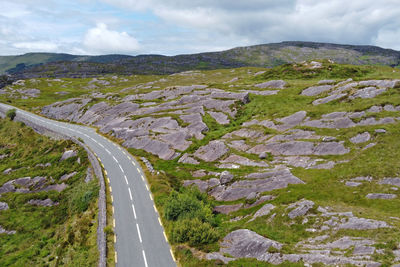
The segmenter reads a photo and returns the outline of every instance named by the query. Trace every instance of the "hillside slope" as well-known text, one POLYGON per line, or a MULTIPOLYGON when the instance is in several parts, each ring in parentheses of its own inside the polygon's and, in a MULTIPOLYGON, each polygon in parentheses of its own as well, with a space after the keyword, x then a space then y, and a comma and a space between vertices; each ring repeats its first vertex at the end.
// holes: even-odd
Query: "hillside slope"
POLYGON ((399 66, 400 60, 400 52, 372 46, 362 46, 304 42, 284 42, 280 43, 234 48, 226 51, 173 56, 151 55, 128 56, 120 55, 90 56, 77 56, 65 54, 37 53, 31 53, 19 56, 0 57, 0 73, 7 72, 21 78, 44 77, 80 77, 95 76, 107 73, 132 74, 168 74, 190 70, 209 70, 223 68, 234 68, 247 66, 262 67, 271 67, 288 63, 296 63, 313 60, 329 59, 342 64, 399 66))
POLYGON ((400 74, 398 69, 384 66, 362 66, 335 64, 327 60, 283 65, 268 69, 249 67, 208 71, 191 71, 168 75, 134 75, 128 76, 106 75, 96 78, 74 79, 53 79, 43 78, 20 81, 4 88, 0 95, 1 100, 52 118, 90 125, 124 146, 134 155, 147 158, 152 165, 147 174, 153 195, 169 239, 182 266, 213 266, 223 263, 229 266, 303 266, 309 264, 352 266, 389 266, 400 261, 400 213, 399 209, 400 165, 400 74))

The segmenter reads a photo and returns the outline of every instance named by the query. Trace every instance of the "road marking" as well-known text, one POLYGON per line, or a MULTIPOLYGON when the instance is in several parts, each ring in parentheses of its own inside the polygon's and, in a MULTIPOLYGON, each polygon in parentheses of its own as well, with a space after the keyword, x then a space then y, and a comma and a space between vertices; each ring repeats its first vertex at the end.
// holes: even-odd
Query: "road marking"
POLYGON ((117 263, 117 251, 115 251, 115 263, 117 263))
POLYGON ((157 213, 157 210, 154 204, 153 203, 153 207, 156 213, 157 213))
POLYGON ((144 259, 145 267, 148 267, 146 257, 145 252, 146 251, 142 250, 143 257, 144 259))
POLYGON ((114 208, 114 206, 112 206, 112 214, 114 214, 115 213, 114 208))
POLYGON ((105 168, 102 162, 101 164, 102 168, 105 168))
POLYGON ((108 176, 107 170, 104 170, 105 175, 108 176))
POLYGON ((158 217, 159 224, 162 226, 162 223, 160 217, 158 217))
POLYGON ((113 187, 109 186, 110 193, 112 193, 112 188, 113 187))
POLYGON ((175 263, 176 261, 176 260, 172 251, 172 249, 170 249, 170 253, 172 257, 172 258, 174 261, 175 263))
POLYGON ((140 243, 142 243, 142 240, 140 231, 138 223, 136 223, 137 230, 139 238, 140 243))
POLYGON ((131 190, 128 186, 128 189, 131 202, 133 200, 131 192, 131 190))
POLYGON ((120 169, 122 173, 125 173, 121 165, 118 163, 120 169))
POLYGON ((114 233, 114 243, 116 243, 116 235, 114 233))
POLYGON ((118 163, 118 160, 114 157, 116 156, 112 155, 113 159, 118 163))
POLYGON ((115 228, 116 223, 115 222, 115 217, 113 220, 113 227, 115 228))
POLYGON ((136 215, 134 204, 132 204, 132 208, 134 215, 135 220, 137 218, 136 215))
POLYGON ((117 146, 119 150, 123 151, 122 150, 120 146, 117 146))
POLYGON ((127 185, 129 185, 127 178, 127 177, 128 176, 124 175, 125 180, 127 185))
POLYGON ((147 190, 149 191, 148 185, 146 183, 145 185, 147 190))
POLYGON ((107 181, 110 185, 110 180, 107 176, 107 181))
MULTIPOLYGON (((135 167, 136 165, 136 164, 133 160, 132 163, 135 167)), ((138 169, 137 167, 138 171, 140 170, 138 169)), ((129 157, 128 156, 128 158, 129 158, 129 157)))
POLYGON ((98 143, 100 147, 101 146, 102 148, 106 148, 100 143, 98 143))
POLYGON ((168 241, 165 231, 163 231, 163 234, 166 241, 168 244, 168 241))
POLYGON ((136 168, 139 173, 140 173, 140 169, 138 167, 136 168))
POLYGON ((145 176, 141 175, 142 180, 145 181, 144 177, 145 176))
POLYGON ((127 153, 123 150, 122 151, 127 157, 127 153))
POLYGON ((152 193, 149 193, 150 199, 153 200, 153 198, 151 194, 152 193))
POLYGON ((111 194, 111 201, 113 204, 113 196, 111 194))
POLYGON ((110 156, 111 154, 111 153, 106 147, 105 150, 110 156))

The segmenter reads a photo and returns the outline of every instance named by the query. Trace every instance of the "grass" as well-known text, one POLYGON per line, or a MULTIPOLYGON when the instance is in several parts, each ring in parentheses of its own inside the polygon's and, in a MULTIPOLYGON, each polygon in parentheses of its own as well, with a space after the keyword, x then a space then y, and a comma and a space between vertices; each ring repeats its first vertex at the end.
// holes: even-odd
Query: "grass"
POLYGON ((16 230, 16 234, 12 235, 2 234, 0 240, 0 266, 81 266, 96 265, 98 260, 98 252, 96 243, 97 233, 97 200, 98 188, 97 181, 83 183, 89 163, 85 151, 69 141, 57 141, 37 134, 30 128, 19 122, 13 122, 4 118, 0 122, 0 154, 10 155, 0 161, 0 169, 1 173, 9 167, 16 170, 7 175, 0 174, 0 185, 10 180, 22 177, 46 176, 51 177, 57 181, 62 174, 78 171, 75 176, 66 181, 68 188, 59 193, 55 191, 31 193, 8 193, 0 195, 0 201, 8 203, 11 209, 0 212, 0 225, 8 230, 16 230), (33 206, 26 203, 31 199, 45 199, 47 198, 60 203, 59 205, 48 207, 33 206), (58 162, 65 149, 74 149, 78 151, 78 156, 64 161, 58 162), (44 164, 51 162, 51 167, 34 167, 40 163, 44 164), (81 164, 76 163, 77 157, 81 159, 81 164))
MULTIPOLYGON (((268 192, 277 197, 271 203, 278 207, 272 212, 277 214, 273 220, 268 216, 258 218, 251 223, 245 219, 230 223, 231 217, 253 215, 263 204, 247 209, 240 210, 229 215, 218 215, 221 222, 216 228, 221 237, 234 230, 246 228, 284 244, 283 252, 288 253, 299 252, 296 243, 309 237, 314 237, 318 234, 305 231, 314 223, 313 219, 304 225, 299 221, 288 220, 286 209, 287 205, 304 198, 314 201, 316 205, 332 207, 336 211, 353 211, 355 216, 386 221, 395 227, 388 230, 358 231, 342 230, 330 233, 332 241, 346 235, 372 237, 377 240, 378 245, 385 249, 383 254, 373 256, 385 264, 390 264, 393 259, 389 246, 400 242, 400 222, 389 217, 399 217, 398 207, 400 203, 399 198, 388 200, 371 200, 364 198, 367 194, 373 192, 398 194, 385 185, 377 185, 376 181, 384 177, 400 177, 400 167, 398 160, 400 156, 400 123, 374 126, 362 126, 345 129, 319 129, 307 127, 298 127, 299 129, 312 130, 318 135, 335 137, 347 147, 351 148, 351 152, 341 156, 327 156, 317 157, 327 160, 347 160, 348 162, 338 164, 331 170, 324 170, 293 168, 292 173, 304 181, 305 185, 292 185, 287 188, 268 192), (349 138, 365 131, 369 132, 377 145, 367 150, 360 150, 364 146, 350 143, 349 138), (343 182, 357 176, 374 176, 374 183, 363 183, 361 187, 353 188, 345 186, 343 182), (375 134, 377 128, 387 129, 387 134, 375 134)), ((209 129, 202 140, 191 139, 192 144, 185 152, 192 153, 210 141, 218 139, 230 132, 240 129, 242 123, 253 119, 270 120, 290 115, 303 109, 311 119, 319 119, 324 114, 336 111, 352 112, 363 111, 374 105, 400 105, 400 96, 398 88, 391 89, 375 98, 337 101, 317 106, 311 104, 317 97, 300 96, 302 90, 317 83, 322 79, 334 79, 338 82, 351 78, 355 80, 382 79, 400 79, 399 71, 390 67, 341 65, 325 62, 323 69, 311 70, 300 66, 284 65, 272 69, 252 68, 242 68, 230 70, 201 71, 199 75, 187 76, 175 75, 169 76, 135 75, 112 79, 110 75, 103 78, 112 84, 92 89, 81 89, 87 86, 90 79, 62 79, 64 83, 48 85, 46 80, 40 78, 34 87, 43 91, 38 99, 11 99, 12 104, 35 111, 50 103, 68 98, 88 95, 95 91, 115 94, 116 98, 112 100, 96 99, 110 103, 117 103, 127 95, 135 93, 145 93, 177 85, 207 84, 211 87, 237 92, 243 89, 255 89, 255 84, 274 79, 284 79, 289 85, 276 95, 266 96, 250 95, 250 103, 244 105, 236 103, 237 115, 228 125, 220 125, 207 113, 202 117, 209 129), (69 90, 70 94, 65 96, 54 95, 54 92, 69 90), (154 89, 140 86, 153 81, 154 89), (231 84, 224 83, 236 77, 240 78, 231 84), (267 72, 254 77, 254 73, 263 70, 267 72), (121 93, 121 88, 133 88, 121 93), (67 88, 60 89, 63 84, 68 84, 67 88)), ((145 172, 164 226, 169 230, 173 224, 165 218, 164 207, 172 190, 181 191, 182 180, 194 179, 190 173, 200 169, 208 171, 223 171, 210 163, 202 162, 198 165, 180 164, 177 159, 169 161, 162 160, 141 150, 127 149, 132 155, 147 157, 160 174, 145 172)), ((182 266, 215 266, 220 263, 200 260, 196 255, 206 252, 219 250, 218 241, 199 248, 197 253, 186 244, 173 244, 173 249, 182 266)), ((241 259, 229 263, 229 266, 271 266, 251 259, 241 259)), ((253 167, 242 167, 231 171, 235 176, 235 180, 239 180, 247 174, 259 170, 253 167)), ((377 114, 367 114, 366 117, 399 117, 400 112, 385 112, 377 114)), ((240 155, 257 161, 257 156, 235 151, 240 155)), ((251 127, 272 135, 277 133, 266 128, 251 127)), ((209 205, 218 205, 223 204, 208 197, 209 205)), ((58 157, 49 155, 46 159, 50 162, 56 162, 58 157)), ((164 114, 158 114, 157 117, 167 116, 178 117, 168 111, 164 114)), ((16 168, 23 165, 16 160, 12 165, 16 168)), ((5 89, 9 91, 20 87, 14 85, 5 89)), ((284 263, 280 266, 297 266, 292 263, 284 263)), ((6 101, 5 96, 0 94, 0 101, 6 101)), ((244 139, 249 145, 255 140, 244 139)), ((274 158, 269 155, 266 161, 270 162, 274 158)), ((241 203, 245 200, 238 200, 230 203, 241 203)), ((159 99, 154 102, 161 103, 163 99, 159 99)), ((311 210, 316 215, 320 214, 315 210, 311 210)), ((34 159, 30 159, 30 164, 34 163, 34 159)), ((140 104, 144 101, 133 101, 140 104)), ((117 143, 123 141, 114 139, 117 143)))

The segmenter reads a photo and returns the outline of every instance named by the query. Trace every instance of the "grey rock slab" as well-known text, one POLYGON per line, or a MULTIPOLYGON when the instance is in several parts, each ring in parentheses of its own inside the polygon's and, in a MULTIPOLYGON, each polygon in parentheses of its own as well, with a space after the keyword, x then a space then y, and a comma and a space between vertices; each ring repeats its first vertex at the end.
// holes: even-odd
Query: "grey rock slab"
POLYGON ((370 246, 356 246, 353 251, 353 255, 370 255, 374 254, 375 250, 375 248, 370 246))
POLYGON ((284 89, 284 87, 288 84, 285 81, 281 80, 273 80, 269 81, 261 83, 254 85, 255 87, 260 88, 271 88, 284 89))
POLYGON ((229 134, 234 135, 244 138, 256 138, 260 137, 264 135, 261 131, 254 130, 243 128, 240 129, 235 131, 234 131, 229 134))
POLYGON ((28 204, 38 206, 43 206, 47 207, 54 206, 60 204, 57 202, 55 202, 48 198, 43 200, 39 199, 32 199, 27 202, 28 204))
POLYGON ((178 161, 179 163, 183 163, 190 164, 199 165, 197 164, 201 163, 192 157, 187 153, 185 153, 178 161))
POLYGON ((288 209, 293 209, 288 214, 288 215, 291 219, 296 218, 296 217, 305 215, 314 205, 314 203, 313 201, 305 200, 301 200, 303 201, 299 201, 288 206, 288 209))
POLYGON ((0 234, 8 234, 9 235, 17 233, 15 232, 17 231, 13 230, 9 231, 5 229, 0 225, 0 234))
POLYGON ((77 173, 75 170, 74 172, 67 174, 62 175, 59 179, 61 181, 65 181, 76 175, 77 173))
POLYGON ((223 256, 221 253, 217 252, 210 252, 212 253, 207 253, 205 257, 208 260, 219 260, 223 262, 224 264, 228 264, 231 261, 235 260, 235 258, 231 258, 223 256))
POLYGON ((217 122, 218 124, 225 125, 230 123, 230 121, 227 115, 221 112, 210 112, 212 111, 208 112, 212 118, 214 118, 217 122))
POLYGON ((225 205, 223 205, 215 206, 213 210, 218 213, 227 214, 234 212, 242 208, 243 204, 239 203, 241 204, 225 205))
POLYGON ((385 178, 378 183, 380 184, 392 185, 395 186, 400 187, 400 178, 385 178))
POLYGON ((392 88, 396 87, 399 83, 399 80, 366 80, 368 81, 363 81, 359 82, 359 85, 362 86, 374 86, 382 88, 392 88))
POLYGON ((246 166, 263 167, 268 167, 268 164, 264 162, 260 162, 254 161, 244 157, 237 155, 233 155, 235 154, 228 156, 227 158, 219 162, 224 163, 233 163, 246 166))
POLYGON ((279 122, 283 124, 281 125, 277 125, 278 130, 286 130, 295 126, 299 125, 305 118, 307 113, 305 112, 307 111, 299 111, 289 116, 283 118, 275 119, 279 122))
POLYGON ((246 144, 244 140, 234 140, 227 144, 230 147, 237 150, 241 151, 245 151, 249 149, 250 147, 250 146, 246 144))
POLYGON ((228 171, 223 171, 220 176, 220 184, 224 185, 232 181, 234 177, 233 174, 232 174, 228 171))
POLYGON ((314 148, 314 143, 310 142, 300 141, 292 141, 290 142, 281 142, 257 145, 249 150, 248 153, 257 154, 259 154, 263 152, 269 152, 274 155, 285 155, 289 156, 304 155, 309 155, 313 154, 314 148))
POLYGON ((384 129, 376 129, 375 132, 378 133, 386 133, 386 130, 384 129))
POLYGON ((350 137, 350 142, 355 143, 355 144, 362 143, 366 142, 370 140, 371 136, 368 132, 363 132, 365 133, 361 133, 351 138, 350 137))
POLYGON ((369 230, 383 228, 390 228, 391 226, 386 223, 387 222, 370 219, 354 217, 349 217, 347 220, 339 225, 339 229, 344 229, 365 230, 369 230))
POLYGON ((0 211, 3 210, 8 210, 9 208, 8 204, 5 202, 0 202, 0 211))
POLYGON ((227 153, 228 153, 229 149, 226 146, 222 141, 215 140, 210 142, 206 145, 199 148, 194 154, 194 156, 202 160, 207 162, 211 162, 216 160, 220 158, 227 153))
POLYGON ((371 144, 367 144, 364 148, 361 149, 364 150, 368 149, 376 145, 376 143, 369 143, 371 144))
POLYGON ((350 150, 346 148, 345 148, 343 144, 338 142, 322 142, 315 147, 313 154, 318 155, 342 155, 350 152, 350 150))
POLYGON ((359 182, 354 182, 348 181, 344 184, 347 186, 352 187, 357 187, 363 184, 359 182))
POLYGON ((373 106, 371 107, 367 110, 365 111, 372 113, 378 113, 382 111, 384 109, 380 106, 373 106))
POLYGON ((210 195, 214 197, 217 201, 232 201, 240 199, 245 198, 252 192, 261 193, 271 191, 277 189, 286 188, 290 184, 304 184, 304 182, 298 178, 292 175, 289 170, 284 170, 279 172, 275 171, 263 173, 261 175, 268 178, 255 179, 249 180, 243 180, 237 181, 232 184, 228 186, 218 186, 210 191, 210 195))
POLYGON ((242 93, 224 92, 226 91, 216 92, 215 91, 210 94, 211 99, 212 98, 220 98, 235 99, 240 101, 244 104, 249 103, 249 93, 246 92, 242 93))
POLYGON ((240 229, 230 233, 226 236, 220 244, 220 252, 229 254, 237 258, 257 258, 264 254, 268 251, 270 247, 280 250, 282 248, 282 244, 273 240, 264 237, 254 232, 247 229, 240 229))
POLYGON ((269 214, 275 207, 274 205, 270 204, 266 204, 258 210, 257 211, 253 216, 251 220, 249 221, 252 221, 258 217, 265 216, 269 214))
POLYGON ((385 92, 388 89, 378 89, 374 87, 368 87, 366 88, 360 89, 348 98, 351 98, 349 99, 361 98, 365 99, 366 98, 373 98, 385 92))
POLYGON ((142 149, 152 154, 156 155, 162 159, 166 160, 170 160, 175 158, 180 155, 174 151, 174 150, 170 148, 170 145, 160 141, 152 139, 148 137, 136 137, 138 138, 133 138, 123 143, 124 146, 129 148, 142 149))
POLYGON ((182 151, 186 150, 192 143, 191 141, 186 141, 192 136, 186 132, 182 131, 178 131, 178 132, 171 133, 160 135, 157 136, 157 138, 166 143, 171 145, 174 149, 182 151))
POLYGON ((313 105, 318 105, 328 103, 332 101, 340 99, 346 96, 347 94, 342 93, 340 94, 333 94, 324 98, 318 99, 312 102, 313 105))
POLYGON ((370 193, 368 194, 367 194, 366 198, 371 199, 393 199, 397 197, 395 194, 391 194, 377 193, 370 193))
POLYGON ((279 90, 265 90, 261 91, 255 90, 241 90, 241 92, 246 92, 252 94, 265 96, 274 95, 278 94, 279 90))
POLYGON ((333 161, 330 161, 320 164, 315 165, 308 168, 315 169, 330 169, 335 168, 333 167, 337 164, 333 161))
POLYGON ((69 158, 77 156, 77 152, 73 150, 68 150, 66 151, 65 151, 62 155, 60 159, 60 161, 63 161, 69 159, 69 158))
POLYGON ((334 86, 330 85, 322 85, 318 86, 313 86, 306 89, 302 91, 301 95, 309 96, 313 96, 318 95, 324 92, 331 90, 334 86))
POLYGON ((317 83, 320 85, 330 84, 334 84, 335 82, 335 80, 321 80, 317 83))

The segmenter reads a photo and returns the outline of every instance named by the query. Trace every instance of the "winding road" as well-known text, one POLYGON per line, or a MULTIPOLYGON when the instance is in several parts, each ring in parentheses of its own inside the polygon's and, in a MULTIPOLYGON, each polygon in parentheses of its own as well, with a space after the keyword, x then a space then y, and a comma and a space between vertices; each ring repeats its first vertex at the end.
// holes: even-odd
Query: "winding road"
POLYGON ((110 183, 112 195, 114 215, 114 225, 116 237, 115 243, 116 255, 116 266, 128 266, 163 267, 176 266, 171 249, 169 245, 151 194, 150 190, 140 166, 123 148, 97 133, 93 128, 61 122, 45 118, 9 105, 0 103, 1 107, 7 109, 16 108, 17 114, 27 120, 61 134, 77 138, 81 138, 84 142, 98 157, 102 163, 110 183))

